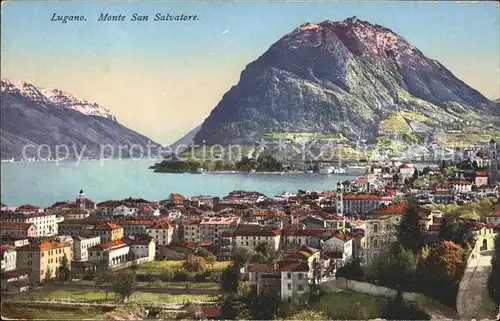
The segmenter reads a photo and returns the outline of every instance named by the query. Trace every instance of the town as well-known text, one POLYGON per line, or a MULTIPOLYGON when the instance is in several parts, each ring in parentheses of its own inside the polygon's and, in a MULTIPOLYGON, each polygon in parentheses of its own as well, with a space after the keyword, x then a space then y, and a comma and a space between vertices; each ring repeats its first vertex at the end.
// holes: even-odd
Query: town
MULTIPOLYGON (((459 316, 475 317, 479 304, 460 302, 475 287, 488 287, 479 282, 481 272, 472 266, 482 260, 489 261, 494 250, 498 251, 500 224, 500 200, 498 144, 492 141, 490 148, 467 155, 456 161, 444 161, 420 169, 410 161, 389 161, 371 166, 365 175, 333 183, 331 190, 287 192, 273 197, 256 191, 235 190, 224 197, 204 195, 188 198, 173 191, 162 200, 147 200, 140 198, 94 201, 81 189, 72 201, 59 201, 47 208, 27 204, 14 207, 1 204, 1 288, 5 303, 20 303, 24 300, 59 302, 108 301, 108 294, 115 304, 127 304, 142 294, 144 299, 135 302, 153 310, 152 299, 144 294, 154 295, 160 301, 177 303, 163 310, 177 310, 177 317, 212 319, 267 319, 290 316, 294 319, 365 319, 374 317, 364 307, 332 305, 332 310, 318 308, 326 297, 339 302, 353 293, 386 297, 388 314, 399 311, 393 307, 399 303, 421 319, 430 314, 428 307, 411 302, 415 293, 431 298, 457 312, 459 316), (106 297, 92 300, 76 294, 86 291, 90 293, 105 291, 106 297), (183 298, 169 302, 176 294, 183 298), (51 293, 63 293, 51 298, 51 293)), ((409 315, 397 315, 402 319, 411 319, 409 315)), ((498 282, 494 293, 499 294, 498 282)))

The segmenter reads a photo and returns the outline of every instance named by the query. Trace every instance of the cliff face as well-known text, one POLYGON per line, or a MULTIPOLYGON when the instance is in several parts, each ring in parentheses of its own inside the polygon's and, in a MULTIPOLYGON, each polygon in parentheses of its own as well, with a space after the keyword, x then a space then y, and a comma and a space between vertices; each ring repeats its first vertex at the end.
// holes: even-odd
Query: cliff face
MULTIPOLYGON (((107 156, 118 156, 119 145, 128 147, 123 149, 123 157, 129 156, 129 149, 135 145, 141 146, 145 152, 148 141, 155 144, 146 137, 119 124, 110 112, 95 103, 84 100, 55 89, 44 90, 23 82, 19 85, 6 81, 2 81, 1 120, 1 159, 19 158, 23 156, 23 146, 33 145, 25 149, 27 157, 38 157, 36 150, 40 145, 48 145, 54 154, 57 145, 66 145, 70 150, 70 156, 76 156, 83 152, 84 157, 100 157, 102 147, 107 156), (107 154, 112 148, 114 151, 114 155, 107 154), (113 147, 103 148, 106 145, 113 147)), ((140 147, 134 147, 135 155, 140 152, 140 147)), ((43 157, 51 157, 44 153, 43 157)))
POLYGON ((467 118, 471 123, 479 122, 486 115, 498 117, 500 110, 498 106, 457 78, 439 62, 428 58, 403 38, 385 27, 371 24, 353 17, 340 22, 325 21, 318 24, 305 23, 280 39, 255 61, 249 64, 241 74, 238 84, 229 90, 204 122, 195 138, 195 143, 220 144, 242 143, 251 144, 270 132, 305 132, 340 133, 349 138, 361 138, 372 140, 381 134, 381 122, 395 113, 402 112, 420 121, 427 119, 425 130, 430 131, 434 128, 442 128, 467 118))

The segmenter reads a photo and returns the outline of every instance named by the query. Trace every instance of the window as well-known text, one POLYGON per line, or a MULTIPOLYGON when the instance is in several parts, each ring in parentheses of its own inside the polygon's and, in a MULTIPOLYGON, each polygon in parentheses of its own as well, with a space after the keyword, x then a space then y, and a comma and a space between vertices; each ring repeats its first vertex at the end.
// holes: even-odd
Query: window
POLYGON ((374 232, 377 233, 378 231, 378 224, 374 224, 373 227, 374 232))
POLYGON ((287 288, 290 292, 291 290, 291 284, 287 284, 287 288))
POLYGON ((304 291, 304 286, 303 285, 299 285, 298 287, 298 291, 304 291))
POLYGON ((288 272, 287 274, 287 278, 290 279, 291 279, 291 272, 288 272))
POLYGON ((298 279, 301 280, 303 279, 303 273, 299 273, 298 275, 298 279))

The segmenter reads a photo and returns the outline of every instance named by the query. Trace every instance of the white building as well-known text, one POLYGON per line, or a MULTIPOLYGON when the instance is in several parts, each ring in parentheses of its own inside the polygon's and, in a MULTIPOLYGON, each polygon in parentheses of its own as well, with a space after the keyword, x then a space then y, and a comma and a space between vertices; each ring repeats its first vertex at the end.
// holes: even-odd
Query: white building
POLYGON ((208 217, 203 219, 200 223, 200 242, 214 242, 221 237, 221 232, 228 230, 235 230, 239 222, 239 217, 230 216, 232 217, 208 217))
POLYGON ((52 213, 42 212, 37 211, 35 212, 11 212, 7 213, 1 218, 3 221, 17 223, 33 223, 36 227, 36 237, 49 236, 53 236, 58 234, 58 225, 56 219, 56 215, 52 213))
POLYGON ((92 236, 86 237, 80 236, 76 236, 74 237, 73 238, 73 260, 76 261, 87 261, 88 259, 88 249, 97 245, 100 244, 100 236, 92 236))
POLYGON ((4 244, 0 245, 1 268, 1 272, 16 270, 16 264, 17 256, 16 247, 8 245, 2 245, 4 244))
POLYGON ((120 215, 127 216, 136 216, 138 212, 138 208, 136 207, 129 207, 125 205, 121 205, 115 208, 114 207, 113 214, 115 216, 122 216, 120 215))
POLYGON ((147 258, 147 261, 151 261, 155 259, 156 253, 156 245, 154 239, 148 236, 144 236, 138 237, 133 236, 129 237, 125 237, 124 240, 130 247, 129 258, 131 260, 135 260, 143 258, 147 258))
POLYGON ((281 273, 281 299, 284 301, 291 301, 296 298, 305 294, 309 291, 309 283, 311 282, 309 265, 305 262, 294 262, 284 266, 280 269, 281 273))
POLYGON ((161 246, 168 245, 172 240, 176 226, 176 224, 165 221, 158 221, 146 229, 149 236, 153 238, 155 241, 156 246, 161 246))
POLYGON ((280 236, 281 234, 279 230, 268 230, 264 229, 259 226, 247 226, 244 228, 240 228, 233 233, 233 246, 242 247, 246 247, 251 250, 255 250, 258 245, 262 243, 267 243, 272 250, 278 250, 280 243, 280 236))
POLYGON ((88 261, 94 263, 99 266, 103 267, 114 268, 123 264, 129 260, 128 257, 130 249, 129 245, 124 242, 122 239, 117 240, 105 243, 99 244, 95 246, 88 249, 88 261))
POLYGON ((324 240, 323 247, 323 251, 328 254, 333 253, 337 253, 342 254, 342 261, 344 264, 348 262, 352 259, 353 255, 353 241, 351 237, 344 233, 337 233, 331 237, 325 241, 324 240))

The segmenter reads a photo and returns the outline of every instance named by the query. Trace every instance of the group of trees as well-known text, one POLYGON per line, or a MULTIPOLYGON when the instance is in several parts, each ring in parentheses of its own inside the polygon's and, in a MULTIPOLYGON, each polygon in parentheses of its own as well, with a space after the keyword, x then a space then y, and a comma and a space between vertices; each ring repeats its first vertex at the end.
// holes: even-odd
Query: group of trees
POLYGON ((121 299, 124 300, 128 299, 135 291, 137 283, 136 280, 136 275, 134 270, 129 271, 123 270, 116 272, 107 269, 98 274, 94 282, 94 285, 97 289, 104 290, 106 294, 106 301, 108 297, 108 292, 110 289, 114 292, 120 295, 121 299))
POLYGON ((232 253, 231 255, 235 266, 242 267, 249 263, 270 264, 277 261, 279 253, 275 250, 270 247, 268 243, 261 243, 256 247, 254 252, 245 247, 233 247, 232 253))
POLYGON ((260 155, 257 159, 253 158, 244 157, 240 160, 235 163, 235 166, 238 171, 249 171, 253 169, 258 172, 279 172, 284 170, 284 165, 279 161, 270 155, 264 156, 260 155))

